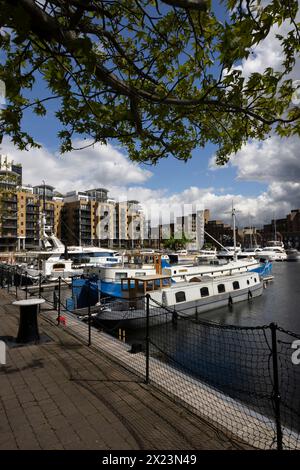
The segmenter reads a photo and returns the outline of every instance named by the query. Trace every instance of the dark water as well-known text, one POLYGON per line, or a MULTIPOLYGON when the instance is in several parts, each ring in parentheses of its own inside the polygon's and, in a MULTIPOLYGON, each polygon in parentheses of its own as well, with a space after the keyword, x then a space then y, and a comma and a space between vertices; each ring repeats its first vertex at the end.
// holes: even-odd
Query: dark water
MULTIPOLYGON (((180 320, 175 327, 171 322, 150 329, 150 354, 199 379, 224 392, 228 395, 250 405, 264 416, 274 417, 274 409, 271 399, 273 392, 273 367, 271 351, 272 344, 270 328, 256 329, 251 328, 275 323, 282 328, 300 335, 300 263, 274 263, 273 270, 274 280, 268 283, 261 297, 256 298, 199 315, 198 320, 180 320), (250 327, 242 330, 238 327, 250 327)), ((295 337, 286 333, 277 331, 277 354, 279 374, 279 388, 282 398, 281 406, 282 422, 290 429, 294 429, 300 436, 300 366, 293 365, 291 358, 293 351, 291 345, 295 337)), ((127 343, 138 342, 143 343, 146 335, 145 329, 136 331, 126 331, 126 339, 127 343)))
MULTIPOLYGON (((230 325, 246 327, 252 327, 268 325, 272 322, 285 329, 300 335, 300 262, 274 262, 272 274, 275 278, 268 283, 261 296, 253 299, 235 304, 231 307, 226 306, 213 311, 201 313, 198 317, 200 321, 203 320, 224 325, 230 325)), ((128 336, 131 341, 137 338, 142 338, 145 333, 144 331, 130 331, 128 336)), ((168 334, 173 335, 171 327, 168 334)), ((189 330, 187 326, 184 330, 189 330)), ((178 335, 174 331, 174 336, 178 335)), ((186 331, 187 336, 189 331, 186 331)))
POLYGON ((255 326, 269 324, 273 322, 284 328, 300 334, 300 262, 273 262, 273 270, 274 280, 268 283, 268 287, 263 292, 262 296, 254 299, 250 302, 242 302, 234 305, 230 311, 228 307, 226 307, 202 314, 200 318, 223 324, 241 326, 255 326))

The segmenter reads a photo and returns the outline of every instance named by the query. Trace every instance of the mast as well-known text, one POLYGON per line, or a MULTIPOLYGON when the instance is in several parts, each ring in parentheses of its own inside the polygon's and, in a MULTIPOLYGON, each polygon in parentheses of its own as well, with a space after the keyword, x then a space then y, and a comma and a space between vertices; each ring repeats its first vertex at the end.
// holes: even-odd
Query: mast
POLYGON ((234 256, 233 258, 235 262, 237 260, 236 243, 236 225, 235 212, 235 208, 233 206, 233 200, 232 202, 232 209, 233 227, 233 232, 234 250, 234 256))

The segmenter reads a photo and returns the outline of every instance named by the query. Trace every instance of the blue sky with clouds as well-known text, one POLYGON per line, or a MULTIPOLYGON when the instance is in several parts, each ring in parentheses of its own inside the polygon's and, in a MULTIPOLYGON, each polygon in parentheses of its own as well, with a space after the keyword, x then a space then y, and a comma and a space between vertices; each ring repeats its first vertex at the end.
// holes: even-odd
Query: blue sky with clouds
MULTIPOLYGON (((233 201, 240 213, 240 223, 248 223, 250 215, 255 223, 260 224, 269 221, 273 216, 284 217, 291 209, 300 208, 300 147, 299 138, 281 139, 273 134, 265 142, 250 142, 231 158, 230 163, 225 167, 217 169, 213 163, 213 156, 216 149, 213 145, 207 145, 205 149, 197 148, 188 162, 184 163, 171 157, 160 161, 156 166, 138 165, 129 161, 124 150, 115 142, 111 142, 107 147, 98 145, 81 151, 60 155, 57 134, 60 127, 54 115, 57 104, 53 101, 46 117, 41 118, 33 115, 29 109, 24 116, 24 126, 36 139, 42 145, 42 149, 33 149, 28 152, 18 151, 8 139, 4 139, 1 152, 22 163, 24 170, 24 183, 38 184, 44 179, 63 193, 76 189, 88 189, 99 186, 107 187, 110 191, 110 195, 116 198, 134 198, 139 200, 146 206, 151 205, 167 214, 173 206, 183 204, 197 204, 210 209, 212 218, 228 220, 228 212, 233 201)), ((254 71, 262 72, 268 66, 280 70, 282 59, 276 33, 286 34, 289 27, 286 23, 279 28, 272 29, 269 35, 239 67, 246 78, 254 71)), ((33 91, 41 98, 48 96, 47 89, 38 81, 33 91)), ((300 66, 297 62, 291 78, 296 80, 300 78, 300 66)), ((82 145, 82 141, 77 144, 82 145)))

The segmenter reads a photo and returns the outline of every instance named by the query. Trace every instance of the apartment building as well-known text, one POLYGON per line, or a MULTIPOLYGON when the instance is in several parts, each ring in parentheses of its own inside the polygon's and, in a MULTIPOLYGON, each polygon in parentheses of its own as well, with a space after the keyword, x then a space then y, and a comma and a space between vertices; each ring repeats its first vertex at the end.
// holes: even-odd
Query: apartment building
MULTIPOLYGON (((210 234, 213 238, 223 245, 233 245, 233 229, 230 224, 227 224, 219 220, 208 220, 205 226, 205 231, 210 234)), ((205 241, 214 244, 219 250, 220 246, 216 243, 215 244, 209 236, 205 236, 205 241)), ((237 241, 240 241, 238 235, 238 230, 236 230, 237 241)))
POLYGON ((66 244, 71 245, 111 246, 115 237, 114 226, 115 228, 115 202, 107 197, 108 189, 100 188, 83 191, 75 191, 69 192, 65 195, 62 213, 61 226, 62 239, 66 244))
POLYGON ((139 202, 135 200, 128 200, 130 201, 117 202, 115 208, 115 238, 114 242, 117 246, 125 248, 139 248, 143 246, 146 237, 147 227, 144 214, 141 206, 139 202))
POLYGON ((175 232, 180 238, 183 234, 191 241, 186 245, 187 249, 192 250, 197 250, 204 242, 204 238, 200 239, 203 235, 204 226, 208 223, 210 215, 210 210, 206 209, 202 211, 194 211, 190 214, 179 217, 177 217, 176 222, 175 232), (203 224, 200 228, 199 224, 203 224), (202 233, 200 236, 200 231, 202 233))
POLYGON ((265 224, 263 228, 258 231, 261 238, 261 245, 267 245, 270 240, 274 240, 276 239, 283 242, 286 247, 291 247, 300 248, 300 209, 293 209, 285 218, 277 219, 273 219, 270 224, 265 224))
POLYGON ((15 164, 6 157, 0 156, 0 251, 13 251, 23 249, 35 248, 39 246, 41 238, 41 217, 44 212, 48 231, 54 233, 60 238, 60 215, 63 202, 62 197, 57 196, 53 187, 44 183, 37 186, 26 186, 22 185, 22 166, 19 164, 15 164))

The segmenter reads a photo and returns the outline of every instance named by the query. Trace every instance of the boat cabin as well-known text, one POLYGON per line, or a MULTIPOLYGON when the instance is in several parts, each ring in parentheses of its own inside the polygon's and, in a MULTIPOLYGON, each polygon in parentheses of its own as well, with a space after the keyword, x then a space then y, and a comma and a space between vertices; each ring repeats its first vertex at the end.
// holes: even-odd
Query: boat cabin
POLYGON ((141 277, 137 277, 127 278, 121 279, 121 291, 125 299, 126 298, 135 298, 146 295, 147 293, 151 294, 155 291, 171 286, 171 277, 167 275, 156 274, 154 275, 148 275, 141 277))

